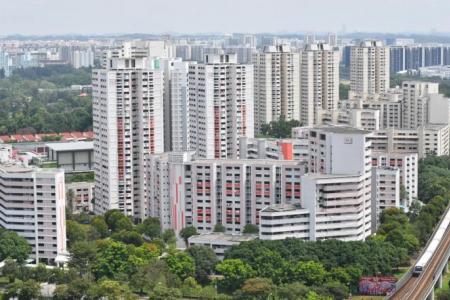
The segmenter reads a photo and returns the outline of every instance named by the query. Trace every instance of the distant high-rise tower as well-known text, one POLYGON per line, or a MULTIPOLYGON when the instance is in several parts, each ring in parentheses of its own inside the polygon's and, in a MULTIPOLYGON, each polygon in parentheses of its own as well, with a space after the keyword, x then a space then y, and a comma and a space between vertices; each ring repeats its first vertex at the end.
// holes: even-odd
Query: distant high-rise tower
POLYGON ((146 57, 135 58, 114 58, 107 61, 106 69, 97 69, 93 71, 93 118, 94 140, 95 200, 94 212, 103 213, 111 209, 119 209, 125 214, 143 220, 145 192, 144 176, 144 156, 148 153, 156 153, 163 152, 164 148, 163 113, 163 88, 161 71, 149 69, 146 57))
POLYGON ((301 51, 300 76, 300 121, 306 126, 311 126, 317 123, 317 114, 319 109, 331 110, 337 108, 339 99, 339 52, 327 44, 317 43, 319 44, 310 44, 305 46, 304 50, 301 51))
POLYGON ((259 132, 262 125, 278 120, 282 117, 288 120, 299 118, 299 54, 291 51, 289 46, 284 45, 282 46, 267 46, 262 53, 256 53, 253 55, 255 95, 255 123, 256 131, 259 132))
POLYGON ((310 44, 315 43, 315 38, 314 34, 305 34, 304 39, 304 44, 306 45, 310 44))
POLYGON ((355 94, 363 96, 378 94, 386 92, 390 84, 390 56, 389 47, 384 46, 382 42, 378 41, 366 41, 357 46, 351 47, 350 62, 350 91, 353 96, 355 94))
POLYGON ((238 158, 239 138, 244 136, 249 137, 254 137, 253 100, 253 65, 236 64, 236 55, 206 55, 204 63, 189 65, 189 114, 191 150, 195 150, 198 157, 212 159, 217 158, 238 158))
POLYGON ((333 33, 329 33, 331 34, 328 34, 328 44, 332 47, 337 46, 337 35, 333 33))

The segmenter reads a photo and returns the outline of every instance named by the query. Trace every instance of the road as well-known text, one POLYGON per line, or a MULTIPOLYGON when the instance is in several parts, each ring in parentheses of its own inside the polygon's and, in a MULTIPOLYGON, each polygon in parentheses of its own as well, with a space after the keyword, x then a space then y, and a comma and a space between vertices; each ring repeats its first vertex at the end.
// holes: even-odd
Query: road
POLYGON ((410 299, 419 300, 424 300, 428 296, 424 293, 429 290, 430 285, 433 284, 433 280, 438 267, 441 265, 443 258, 447 252, 450 246, 450 232, 448 229, 444 235, 444 239, 439 245, 434 256, 431 259, 428 265, 419 277, 412 277, 389 299, 402 300, 406 300, 410 299))

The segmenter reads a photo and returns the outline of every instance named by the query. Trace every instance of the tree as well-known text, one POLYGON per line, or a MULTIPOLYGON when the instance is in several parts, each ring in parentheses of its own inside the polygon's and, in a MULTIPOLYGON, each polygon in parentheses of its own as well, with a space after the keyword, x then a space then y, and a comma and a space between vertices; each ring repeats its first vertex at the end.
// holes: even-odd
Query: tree
POLYGON ((186 279, 186 278, 194 275, 195 271, 195 263, 193 258, 184 252, 177 251, 174 253, 170 254, 164 258, 172 273, 178 276, 182 280, 186 279))
POLYGON ((77 222, 71 220, 67 220, 66 223, 66 233, 69 246, 70 246, 75 243, 81 241, 85 241, 88 239, 87 234, 82 225, 77 223, 77 222))
POLYGON ((138 230, 143 234, 151 239, 157 238, 161 236, 161 229, 160 222, 159 218, 150 217, 146 219, 142 222, 142 223, 138 225, 138 230))
POLYGON ((326 271, 323 266, 323 265, 314 261, 309 261, 305 262, 299 261, 293 268, 292 273, 294 279, 298 281, 303 282, 309 286, 322 284, 324 282, 327 275, 326 271))
POLYGON ((133 299, 138 299, 138 297, 131 292, 127 285, 121 283, 117 281, 109 280, 102 280, 96 285, 92 285, 88 291, 89 298, 100 299, 117 300, 128 299, 132 300, 133 299))
POLYGON ((122 230, 131 231, 133 227, 133 225, 131 221, 124 215, 118 210, 111 210, 107 212, 106 212, 104 216, 105 221, 108 226, 109 229, 113 232, 117 232, 122 230))
POLYGON ((318 294, 324 295, 328 295, 332 297, 332 299, 346 299, 349 295, 349 290, 347 286, 337 281, 329 281, 331 282, 326 282, 315 291, 320 293, 318 294))
POLYGON ((139 267, 136 273, 132 275, 130 281, 130 285, 134 290, 140 294, 148 293, 154 289, 157 284, 161 284, 168 287, 175 287, 179 285, 179 279, 172 273, 167 264, 164 260, 153 260, 149 264, 139 267))
POLYGON ((212 274, 215 269, 216 264, 218 263, 218 259, 215 253, 211 248, 204 246, 196 245, 191 247, 187 250, 188 254, 194 259, 195 265, 195 277, 198 282, 202 284, 205 284, 209 282, 209 278, 208 276, 212 274))
POLYGON ((35 299, 39 297, 41 288, 38 282, 35 281, 31 279, 24 282, 19 280, 9 285, 4 295, 6 300, 7 299, 17 297, 18 300, 26 300, 35 299))
POLYGON ((92 219, 91 224, 91 226, 95 229, 101 238, 104 238, 108 236, 109 234, 108 225, 107 225, 103 216, 96 216, 92 219))
POLYGON ((19 267, 16 261, 10 258, 8 258, 4 261, 4 265, 2 269, 2 274, 6 275, 7 276, 10 283, 13 283, 18 276, 19 274, 19 267))
POLYGON ((300 122, 296 120, 292 120, 286 121, 284 117, 282 116, 279 121, 273 121, 268 124, 263 124, 261 127, 261 131, 262 135, 266 137, 281 138, 286 138, 291 137, 292 132, 292 128, 301 126, 300 122))
POLYGON ((283 299, 290 300, 305 299, 307 294, 310 290, 310 288, 299 282, 294 282, 294 283, 282 285, 277 288, 276 295, 278 295, 278 298, 283 299))
POLYGON ((162 237, 163 241, 167 244, 171 245, 176 243, 176 235, 173 229, 166 229, 163 233, 161 237, 162 237))
POLYGON ((138 247, 111 240, 106 240, 98 243, 97 248, 97 254, 93 271, 97 278, 105 277, 110 278, 115 278, 119 274, 136 272, 138 268, 150 262, 150 260, 154 259, 154 254, 149 249, 144 246, 138 247))
POLYGON ((450 291, 446 290, 440 290, 436 292, 436 299, 439 300, 450 300, 450 291))
POLYGON ((181 299, 182 295, 180 290, 176 288, 169 288, 165 286, 162 284, 158 284, 154 289, 149 295, 149 298, 153 300, 172 300, 181 299))
POLYGON ((217 223, 214 227, 214 232, 219 232, 224 233, 226 230, 225 226, 223 224, 219 223, 217 223))
POLYGON ((263 300, 267 299, 270 293, 274 290, 275 286, 270 279, 264 278, 251 278, 246 280, 240 290, 240 291, 246 298, 255 299, 259 299, 263 300))
POLYGON ((183 228, 180 232, 180 235, 183 239, 184 240, 186 245, 188 246, 188 241, 189 237, 193 236, 198 234, 197 229, 195 227, 191 226, 183 228))
POLYGON ((78 271, 77 272, 81 275, 91 272, 95 264, 96 260, 96 247, 94 243, 85 241, 81 241, 74 244, 71 249, 71 259, 68 265, 78 271))
POLYGON ((0 230, 0 262, 8 258, 14 259, 21 263, 25 261, 31 253, 32 250, 26 239, 20 236, 15 232, 7 230, 0 230))
POLYGON ((396 228, 388 233, 386 236, 386 241, 391 243, 396 247, 400 248, 404 248, 409 252, 407 253, 411 255, 418 250, 419 246, 419 242, 415 236, 411 234, 405 232, 400 228, 396 228))
POLYGON ((47 269, 45 265, 41 263, 39 263, 36 267, 32 269, 33 273, 33 279, 34 279, 38 282, 47 282, 49 277, 50 273, 47 269))
POLYGON ((331 279, 333 281, 337 281, 343 283, 347 285, 351 283, 352 279, 350 275, 346 269, 342 267, 338 267, 331 269, 329 273, 329 279, 331 279))
POLYGON ((255 273, 251 266, 239 259, 225 259, 216 266, 217 271, 225 277, 219 281, 219 285, 226 291, 230 292, 235 290, 239 288, 243 284, 246 279, 253 277, 255 273))
POLYGON ((138 247, 142 245, 144 241, 142 237, 138 232, 122 230, 111 235, 111 239, 122 242, 126 244, 131 244, 138 247))
POLYGON ((251 224, 247 224, 244 226, 243 233, 246 234, 255 234, 259 233, 259 229, 257 225, 251 224))
POLYGON ((72 213, 74 205, 74 202, 75 194, 73 190, 74 189, 69 189, 66 194, 66 202, 67 200, 66 210, 68 210, 68 213, 72 213))

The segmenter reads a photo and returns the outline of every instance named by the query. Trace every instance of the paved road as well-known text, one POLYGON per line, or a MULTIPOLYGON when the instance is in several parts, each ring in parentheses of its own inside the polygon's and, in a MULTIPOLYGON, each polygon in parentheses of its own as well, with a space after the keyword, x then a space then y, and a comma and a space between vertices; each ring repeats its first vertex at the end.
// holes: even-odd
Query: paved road
POLYGON ((444 235, 444 238, 439 245, 434 256, 431 259, 428 265, 419 277, 412 277, 389 299, 398 300, 407 300, 411 299, 418 300, 424 300, 426 296, 425 294, 427 290, 429 290, 430 285, 433 284, 433 277, 435 276, 437 269, 442 262, 443 258, 450 246, 450 232, 448 228, 444 235))

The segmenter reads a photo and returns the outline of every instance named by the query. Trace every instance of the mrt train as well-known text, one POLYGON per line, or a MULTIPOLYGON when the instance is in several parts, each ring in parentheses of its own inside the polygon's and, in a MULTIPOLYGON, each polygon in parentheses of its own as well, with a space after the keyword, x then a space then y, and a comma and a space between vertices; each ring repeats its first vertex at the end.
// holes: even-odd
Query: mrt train
POLYGON ((440 243, 446 232, 450 222, 450 210, 448 210, 445 216, 432 238, 424 252, 422 254, 420 258, 416 263, 413 270, 413 276, 419 276, 422 272, 431 259, 435 253, 440 243))

